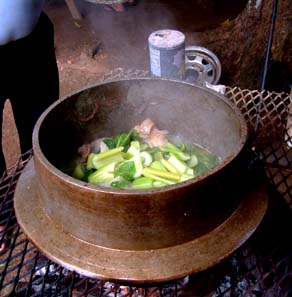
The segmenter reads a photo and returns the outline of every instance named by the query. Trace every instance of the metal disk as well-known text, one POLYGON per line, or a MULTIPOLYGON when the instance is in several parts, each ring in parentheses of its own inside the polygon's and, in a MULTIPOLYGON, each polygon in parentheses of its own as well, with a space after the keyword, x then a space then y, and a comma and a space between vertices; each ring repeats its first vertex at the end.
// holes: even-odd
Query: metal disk
POLYGON ((207 82, 211 84, 217 84, 220 78, 221 74, 221 64, 217 56, 211 51, 206 48, 199 46, 190 46, 185 48, 185 77, 187 81, 194 83, 198 83, 203 84, 201 83, 207 82))

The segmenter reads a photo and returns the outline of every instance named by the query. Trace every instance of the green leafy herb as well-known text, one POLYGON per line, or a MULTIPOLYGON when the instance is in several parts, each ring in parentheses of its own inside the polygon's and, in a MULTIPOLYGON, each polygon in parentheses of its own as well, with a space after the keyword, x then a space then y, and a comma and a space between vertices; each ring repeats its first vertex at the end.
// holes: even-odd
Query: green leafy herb
POLYGON ((130 144, 131 136, 131 131, 130 133, 126 133, 128 134, 124 133, 119 135, 118 137, 116 146, 119 147, 117 146, 122 146, 124 147, 129 145, 130 144))
POLYGON ((137 140, 139 136, 136 134, 138 133, 137 131, 133 129, 128 133, 122 133, 116 136, 111 138, 107 138, 103 140, 106 145, 107 145, 109 149, 112 149, 118 147, 124 147, 124 149, 125 153, 130 145, 131 141, 136 140, 137 140))
POLYGON ((114 171, 114 176, 120 176, 129 181, 133 180, 136 172, 135 164, 134 161, 125 161, 117 166, 117 167, 114 171))
POLYGON ((107 145, 109 149, 111 149, 115 148, 117 143, 117 139, 115 138, 107 138, 102 141, 107 145))

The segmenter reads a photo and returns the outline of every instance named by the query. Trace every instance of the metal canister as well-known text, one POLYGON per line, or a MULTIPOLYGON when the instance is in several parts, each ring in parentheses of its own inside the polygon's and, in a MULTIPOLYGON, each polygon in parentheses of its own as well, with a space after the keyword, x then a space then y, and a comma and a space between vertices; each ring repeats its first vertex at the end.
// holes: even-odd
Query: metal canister
POLYGON ((185 69, 185 36, 182 32, 175 30, 167 29, 152 32, 148 39, 149 44, 150 64, 150 68, 152 75, 159 77, 179 79, 184 79, 185 69))

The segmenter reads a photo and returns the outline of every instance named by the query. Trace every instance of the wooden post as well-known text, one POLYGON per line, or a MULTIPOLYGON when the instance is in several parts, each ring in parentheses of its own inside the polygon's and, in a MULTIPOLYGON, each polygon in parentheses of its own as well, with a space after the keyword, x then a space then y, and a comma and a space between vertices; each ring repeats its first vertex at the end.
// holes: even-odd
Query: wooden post
POLYGON ((65 0, 66 3, 68 7, 73 18, 77 20, 81 20, 82 18, 82 17, 74 1, 75 0, 65 0))

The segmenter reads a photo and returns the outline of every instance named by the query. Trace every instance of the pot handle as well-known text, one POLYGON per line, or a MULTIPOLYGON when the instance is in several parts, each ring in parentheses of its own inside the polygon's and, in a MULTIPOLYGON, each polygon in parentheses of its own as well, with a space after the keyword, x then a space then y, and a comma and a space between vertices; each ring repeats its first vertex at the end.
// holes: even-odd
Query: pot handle
POLYGON ((224 95, 226 90, 226 86, 224 85, 216 85, 206 82, 204 82, 205 86, 206 87, 223 95, 224 95))

